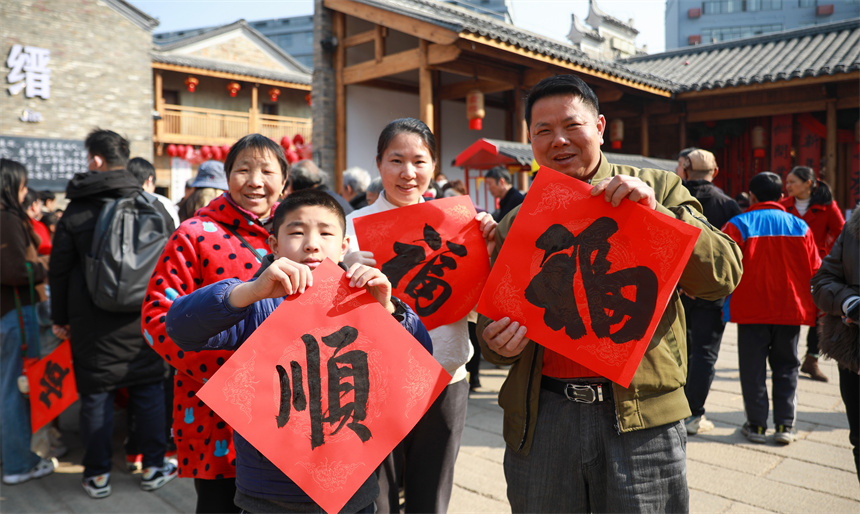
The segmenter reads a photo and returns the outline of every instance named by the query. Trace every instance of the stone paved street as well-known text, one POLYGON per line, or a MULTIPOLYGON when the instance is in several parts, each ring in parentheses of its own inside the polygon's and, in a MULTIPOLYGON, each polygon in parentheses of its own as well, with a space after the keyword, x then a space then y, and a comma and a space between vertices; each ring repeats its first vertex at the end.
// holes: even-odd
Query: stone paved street
MULTIPOLYGON (((717 425, 713 431, 692 437, 688 441, 688 475, 692 512, 856 513, 860 511, 860 488, 851 459, 847 421, 839 394, 836 365, 831 361, 821 361, 822 371, 832 379, 830 383, 819 383, 802 377, 799 383, 798 440, 787 446, 777 446, 769 435, 766 446, 748 443, 739 430, 744 420, 737 366, 736 325, 729 325, 724 336, 716 377, 707 405, 707 416, 717 425)), ((138 486, 139 475, 131 475, 118 468, 112 475, 113 495, 103 500, 91 500, 80 487, 80 445, 77 434, 68 429, 64 431, 72 450, 61 462, 60 469, 54 475, 18 486, 4 486, 0 492, 0 513, 14 513, 193 512, 196 498, 191 479, 177 479, 154 493, 141 492, 138 486)), ((468 418, 456 471, 451 513, 509 512, 502 466, 504 446, 501 436, 502 413, 495 399, 507 371, 484 363, 481 380, 484 387, 470 397, 468 418)), ((121 438, 117 436, 115 466, 121 466, 121 438)), ((805 349, 805 328, 801 334, 801 352, 805 349)), ((73 416, 64 416, 63 424, 73 424, 73 416)))

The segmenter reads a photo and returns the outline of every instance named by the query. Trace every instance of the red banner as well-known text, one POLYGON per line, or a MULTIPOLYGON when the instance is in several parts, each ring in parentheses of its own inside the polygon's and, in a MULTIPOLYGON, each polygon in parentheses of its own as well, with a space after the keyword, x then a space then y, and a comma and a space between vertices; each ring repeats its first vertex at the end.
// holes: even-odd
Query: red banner
POLYGON ((412 307, 421 318, 428 330, 460 320, 475 307, 490 270, 486 243, 481 233, 473 204, 468 196, 455 196, 360 217, 353 220, 360 250, 373 252, 377 265, 390 280, 397 297, 412 307))
POLYGON ((527 335, 534 341, 625 387, 629 385, 693 249, 700 229, 631 201, 623 201, 617 208, 605 201, 603 194, 592 198, 590 185, 542 166, 509 232, 479 301, 478 311, 494 320, 507 316, 527 327, 527 335))
MULTIPOLYGON (((791 168, 792 164, 791 148, 792 144, 792 125, 793 121, 792 114, 772 116, 771 152, 770 171, 780 175, 784 181, 791 168)), ((748 190, 748 184, 744 184, 742 188, 744 191, 748 190)))
POLYGON ((34 364, 27 367, 26 372, 30 390, 31 422, 31 428, 34 433, 59 415, 69 406, 77 400, 78 396, 72 362, 70 343, 66 340, 47 356, 39 360, 34 364))
POLYGON ((799 146, 797 152, 797 165, 806 166, 812 168, 816 176, 820 177, 821 167, 821 145, 824 138, 821 133, 825 128, 822 123, 816 121, 812 115, 798 116, 799 128, 799 146))
POLYGON ((338 512, 400 441, 406 436, 451 379, 430 354, 364 289, 351 289, 342 269, 327 259, 314 271, 313 284, 305 293, 288 297, 198 392, 198 396, 327 512, 338 512))

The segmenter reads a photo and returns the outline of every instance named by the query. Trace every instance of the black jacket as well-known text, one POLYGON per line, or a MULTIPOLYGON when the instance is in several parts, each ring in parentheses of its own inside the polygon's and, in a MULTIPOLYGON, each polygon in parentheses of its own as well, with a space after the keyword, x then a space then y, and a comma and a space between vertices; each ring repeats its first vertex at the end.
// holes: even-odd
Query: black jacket
POLYGON ((718 229, 720 229, 732 218, 742 212, 736 201, 728 196, 719 188, 706 180, 688 180, 685 185, 690 192, 701 204, 703 208, 703 212, 709 223, 718 229))
POLYGON ((505 195, 500 201, 499 208, 493 215, 494 220, 498 222, 508 214, 513 209, 523 203, 524 199, 524 195, 515 187, 511 187, 505 195))
POLYGON ((53 244, 49 276, 53 324, 71 326, 71 344, 78 391, 84 394, 93 394, 130 386, 150 383, 163 379, 166 373, 164 362, 158 354, 150 348, 141 333, 140 312, 122 313, 104 311, 94 305, 88 292, 84 275, 84 257, 91 247, 95 224, 105 199, 119 197, 142 188, 134 177, 124 169, 105 172, 89 172, 76 174, 67 185, 66 194, 70 202, 56 228, 53 244))

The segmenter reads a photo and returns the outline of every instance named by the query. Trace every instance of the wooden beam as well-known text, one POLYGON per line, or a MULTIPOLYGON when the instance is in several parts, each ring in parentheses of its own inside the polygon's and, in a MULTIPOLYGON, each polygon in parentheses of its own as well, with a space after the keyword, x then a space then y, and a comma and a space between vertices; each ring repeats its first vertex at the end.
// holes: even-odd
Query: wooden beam
POLYGON ((600 104, 609 103, 615 102, 621 99, 624 94, 622 90, 612 87, 592 87, 599 100, 600 104))
MULTIPOLYGON (((433 121, 435 129, 433 131, 436 143, 436 166, 434 172, 434 181, 436 175, 441 172, 442 161, 441 159, 444 133, 442 126, 441 101, 438 94, 433 94, 433 121)), ((432 91, 436 92, 439 90, 441 79, 441 73, 436 70, 431 70, 432 80, 432 91)))
POLYGON ((782 114, 791 114, 807 112, 818 112, 826 110, 826 100, 815 100, 811 101, 737 107, 729 109, 720 109, 701 111, 687 111, 687 122, 694 122, 713 121, 730 119, 751 118, 761 116, 770 116, 782 114))
POLYGON ((351 35, 343 39, 341 44, 346 48, 349 48, 361 45, 370 42, 375 41, 377 33, 377 28, 351 35))
POLYGON ((649 156, 649 139, 648 116, 643 114, 640 119, 641 121, 641 148, 640 153, 644 156, 649 156))
POLYGON ((251 133, 256 133, 260 132, 259 121, 258 100, 259 84, 252 84, 251 93, 251 106, 249 110, 249 129, 251 133))
POLYGON ((757 84, 729 87, 699 91, 693 91, 680 93, 676 95, 676 99, 683 100, 712 96, 727 95, 734 95, 740 93, 763 91, 813 85, 822 84, 831 84, 835 82, 849 81, 853 81, 857 82, 860 78, 860 71, 855 71, 849 73, 800 78, 757 84))
POLYGON ((197 67, 153 62, 150 67, 155 70, 161 70, 192 74, 210 77, 249 82, 255 82, 260 84, 306 91, 311 91, 311 85, 270 79, 265 79, 248 75, 215 71, 197 67))
POLYGON ((335 11, 393 29, 434 43, 445 44, 454 43, 459 37, 457 33, 428 22, 424 22, 408 16, 377 8, 350 0, 324 0, 324 6, 335 11))
POLYGON ((386 90, 403 92, 415 95, 419 95, 419 89, 417 85, 413 83, 405 83, 397 81, 382 79, 375 79, 361 83, 361 87, 369 87, 386 90))
MULTIPOLYGON (((522 87, 522 83, 518 83, 513 92, 513 110, 512 114, 513 118, 514 138, 514 142, 528 143, 528 130, 525 121, 525 106, 524 91, 522 87)), ((528 191, 529 186, 528 177, 528 173, 522 172, 517 172, 514 181, 514 186, 521 191, 528 191)))
POLYGON ((826 142, 825 140, 826 150, 825 171, 824 175, 825 181, 829 184, 836 184, 836 173, 838 168, 837 157, 837 119, 836 98, 828 99, 826 107, 826 142))
POLYGON ((679 140, 680 148, 683 149, 687 147, 687 130, 686 115, 680 114, 678 119, 679 135, 679 140))
POLYGON ((417 48, 386 56, 378 63, 372 60, 346 67, 343 71, 345 85, 355 84, 370 80, 393 75, 418 68, 421 57, 421 52, 417 48))
POLYGON ((428 49, 428 65, 433 66, 457 60, 461 54, 461 49, 454 45, 449 45, 431 44, 428 49))
POLYGON ((441 88, 438 94, 439 98, 443 100, 452 100, 464 98, 470 89, 479 89, 485 94, 511 90, 515 88, 515 84, 485 80, 475 80, 471 81, 467 81, 450 84, 441 88))
POLYGON ((156 140, 160 140, 164 132, 163 109, 164 102, 163 93, 163 74, 161 70, 155 70, 155 82, 154 86, 155 100, 155 109, 162 118, 156 121, 155 126, 156 140))
POLYGON ((374 32, 374 55, 376 63, 380 63, 384 57, 385 53, 385 39, 388 33, 388 29, 380 25, 376 25, 374 32))
POLYGON ((518 83, 520 79, 520 75, 517 71, 509 70, 488 64, 478 63, 473 63, 461 60, 441 64, 434 66, 438 70, 469 77, 473 79, 488 80, 499 82, 508 82, 514 84, 518 83))
POLYGON ((472 33, 463 32, 459 34, 462 39, 506 51, 511 54, 528 58, 538 62, 546 63, 582 74, 603 79, 613 83, 622 85, 645 92, 668 98, 672 97, 672 91, 616 76, 565 60, 549 56, 536 52, 524 49, 512 44, 495 40, 488 37, 472 33))
MULTIPOLYGON (((335 71, 335 138, 336 142, 334 175, 335 179, 335 192, 339 194, 341 190, 343 178, 343 172, 346 167, 346 152, 347 132, 346 127, 347 119, 345 77, 344 67, 346 60, 346 48, 342 45, 338 45, 334 52, 332 65, 335 71)), ((339 40, 345 35, 346 29, 345 14, 338 12, 332 12, 332 27, 333 35, 339 40)))
POLYGON ((432 73, 428 65, 428 42, 422 39, 419 43, 420 56, 419 65, 419 117, 429 128, 433 133, 435 116, 434 117, 433 92, 432 73))

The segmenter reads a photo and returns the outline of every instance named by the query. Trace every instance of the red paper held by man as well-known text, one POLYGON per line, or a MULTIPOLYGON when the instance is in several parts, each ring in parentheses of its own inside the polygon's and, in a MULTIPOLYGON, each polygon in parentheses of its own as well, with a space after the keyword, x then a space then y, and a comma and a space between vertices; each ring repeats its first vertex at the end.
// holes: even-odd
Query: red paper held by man
POLYGON ((545 167, 541 167, 497 258, 478 304, 478 312, 496 321, 506 316, 526 326, 532 340, 625 387, 629 386, 671 295, 691 254, 700 230, 632 201, 623 201, 617 208, 605 201, 602 195, 591 197, 592 186, 545 167))

